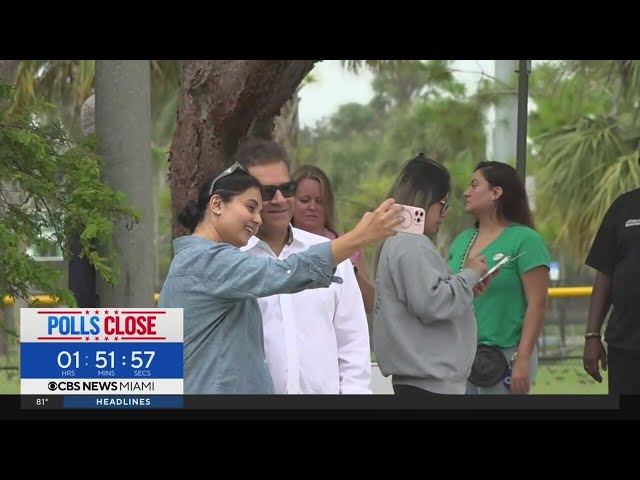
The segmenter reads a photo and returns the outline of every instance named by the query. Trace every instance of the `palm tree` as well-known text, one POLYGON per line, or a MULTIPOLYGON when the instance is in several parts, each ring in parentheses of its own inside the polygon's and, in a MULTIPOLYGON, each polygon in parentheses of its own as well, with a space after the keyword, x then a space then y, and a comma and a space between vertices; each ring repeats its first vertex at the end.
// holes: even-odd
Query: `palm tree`
MULTIPOLYGON (((17 71, 12 109, 20 108, 42 99, 56 106, 60 121, 70 130, 72 139, 79 141, 85 133, 92 132, 96 114, 92 111, 93 99, 93 85, 95 74, 95 60, 23 60, 17 67, 17 71), (84 104, 88 115, 80 115, 84 104), (86 125, 82 124, 82 117, 86 125)), ((169 150, 172 136, 175 130, 178 107, 178 88, 181 64, 180 60, 151 60, 151 96, 152 148, 154 159, 154 206, 156 221, 155 241, 157 254, 156 267, 160 264, 160 252, 166 250, 166 246, 170 241, 170 234, 163 234, 158 225, 162 223, 162 216, 170 214, 167 206, 160 206, 161 198, 166 197, 169 150)), ((156 268, 158 276, 157 284, 161 274, 160 268, 156 268)))
MULTIPOLYGON (((72 137, 77 139, 82 136, 79 122, 81 106, 93 93, 93 85, 95 74, 95 60, 22 60, 18 67, 12 108, 28 105, 38 99, 42 99, 56 106, 62 123, 72 133, 72 137)), ((177 110, 178 85, 180 73, 180 60, 151 60, 151 85, 152 123, 155 127, 152 133, 153 140, 158 145, 165 146, 169 144, 175 125, 175 118, 177 110)))
POLYGON ((13 103, 13 109, 33 103, 38 99, 42 99, 57 106, 59 119, 70 133, 73 139, 81 139, 81 129, 79 123, 80 109, 87 98, 91 95, 95 73, 95 60, 22 60, 18 66, 13 103))
POLYGON ((640 137, 638 109, 640 98, 640 61, 571 61, 542 67, 535 75, 531 94, 539 109, 531 116, 531 129, 533 137, 534 158, 539 167, 536 180, 536 215, 555 224, 556 243, 575 260, 582 264, 605 213, 615 198, 625 192, 640 186, 640 137))

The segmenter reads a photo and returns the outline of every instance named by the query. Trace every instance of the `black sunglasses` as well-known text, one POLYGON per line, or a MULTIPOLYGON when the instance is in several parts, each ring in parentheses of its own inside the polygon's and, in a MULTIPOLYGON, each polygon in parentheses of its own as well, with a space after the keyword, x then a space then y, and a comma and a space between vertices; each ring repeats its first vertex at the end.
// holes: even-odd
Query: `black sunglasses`
POLYGON ((242 165, 236 162, 220 174, 213 180, 209 189, 208 195, 210 196, 214 193, 215 184, 221 179, 232 174, 239 169, 248 175, 247 171, 242 165))
POLYGON ((280 190, 282 194, 285 198, 289 198, 296 194, 297 188, 297 181, 290 181, 279 185, 265 185, 261 186, 261 195, 263 201, 271 201, 275 196, 277 191, 280 190))

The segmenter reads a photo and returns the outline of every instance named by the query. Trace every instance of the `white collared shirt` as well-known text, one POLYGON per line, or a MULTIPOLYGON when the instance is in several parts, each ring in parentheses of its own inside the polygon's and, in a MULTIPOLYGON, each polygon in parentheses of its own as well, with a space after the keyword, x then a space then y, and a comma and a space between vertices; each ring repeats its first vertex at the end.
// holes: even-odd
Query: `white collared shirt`
MULTIPOLYGON (((275 295, 258 299, 262 314, 266 360, 273 380, 276 394, 370 394, 371 361, 368 324, 361 294, 350 259, 338 265, 335 275, 344 279, 342 284, 334 283, 328 288, 311 289, 294 294, 275 295)), ((294 253, 303 251, 313 244, 329 241, 329 239, 292 227, 292 239, 283 249, 278 258, 284 259, 294 253)), ((253 255, 276 256, 268 245, 254 236, 243 250, 253 255)))

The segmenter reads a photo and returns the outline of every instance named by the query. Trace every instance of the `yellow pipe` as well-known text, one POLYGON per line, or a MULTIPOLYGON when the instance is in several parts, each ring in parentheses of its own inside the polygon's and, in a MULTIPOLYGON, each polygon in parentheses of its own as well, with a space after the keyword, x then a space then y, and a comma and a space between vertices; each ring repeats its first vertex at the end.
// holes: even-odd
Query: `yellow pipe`
MULTIPOLYGON (((552 287, 548 289, 549 297, 561 298, 582 297, 586 297, 592 295, 592 287, 584 286, 582 287, 552 287)), ((57 305, 59 300, 57 297, 53 297, 46 295, 37 295, 31 297, 31 303, 34 304, 36 303, 42 305, 57 305)), ((2 303, 6 305, 14 305, 14 299, 9 296, 4 296, 2 299, 2 303)), ((154 293, 154 300, 157 304, 159 300, 159 293, 154 293)))
MULTIPOLYGON (((35 296, 31 296, 30 301, 31 304, 48 305, 56 305, 60 302, 58 297, 54 297, 47 295, 37 295, 35 296)), ((15 302, 13 298, 9 296, 4 296, 2 299, 2 303, 6 305, 13 305, 15 302)))
POLYGON ((549 296, 552 297, 568 298, 569 297, 584 297, 592 295, 592 287, 551 287, 548 291, 549 296))

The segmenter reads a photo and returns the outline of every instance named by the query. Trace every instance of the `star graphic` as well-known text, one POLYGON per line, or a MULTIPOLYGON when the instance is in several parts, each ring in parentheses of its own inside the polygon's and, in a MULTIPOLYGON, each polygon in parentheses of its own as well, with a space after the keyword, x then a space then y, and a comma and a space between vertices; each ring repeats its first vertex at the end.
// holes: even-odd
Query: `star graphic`
POLYGON ((104 337, 106 342, 107 340, 108 342, 109 337, 107 336, 104 337))
POLYGON ((88 336, 84 338, 86 339, 84 340, 89 341, 90 338, 88 336))
POLYGON ((99 310, 95 310, 95 314, 98 315, 99 314, 99 310))
POLYGON ((116 310, 113 312, 117 315, 118 314, 118 310, 116 310))
POLYGON ((95 341, 99 341, 99 337, 97 335, 95 338, 95 341))
POLYGON ((108 314, 108 310, 106 310, 104 311, 105 315, 108 314))
POLYGON ((118 341, 118 337, 117 336, 113 339, 116 341, 118 341))
POLYGON ((86 314, 88 315, 89 314, 89 310, 86 310, 85 313, 86 314))

